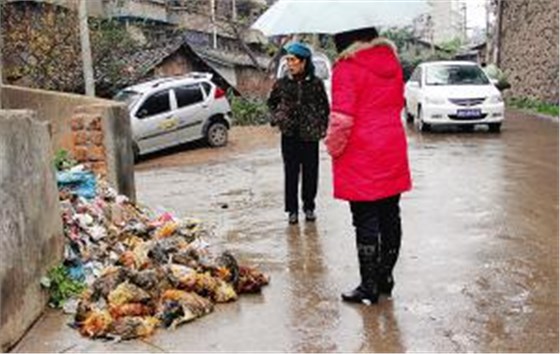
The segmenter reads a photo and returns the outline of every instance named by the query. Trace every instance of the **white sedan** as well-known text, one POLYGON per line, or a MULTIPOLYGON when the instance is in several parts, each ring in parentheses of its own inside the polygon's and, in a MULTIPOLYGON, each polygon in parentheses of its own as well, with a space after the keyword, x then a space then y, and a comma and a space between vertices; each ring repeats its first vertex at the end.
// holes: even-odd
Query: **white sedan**
POLYGON ((465 130, 472 130, 476 124, 487 124, 491 132, 499 132, 504 118, 504 103, 500 91, 494 86, 494 82, 488 78, 478 64, 472 62, 456 61, 441 61, 420 64, 414 71, 405 87, 405 112, 408 122, 414 121, 420 131, 429 131, 434 125, 456 125, 461 127, 465 130))

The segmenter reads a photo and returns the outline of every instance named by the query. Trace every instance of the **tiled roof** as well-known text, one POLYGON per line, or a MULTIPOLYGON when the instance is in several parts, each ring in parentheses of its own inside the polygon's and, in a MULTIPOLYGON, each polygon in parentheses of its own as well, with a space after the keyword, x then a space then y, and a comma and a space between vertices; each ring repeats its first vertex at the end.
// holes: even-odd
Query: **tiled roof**
POLYGON ((185 44, 181 38, 175 38, 165 42, 152 44, 128 54, 121 54, 119 59, 122 64, 122 70, 119 74, 119 78, 115 80, 114 74, 111 73, 111 67, 104 67, 103 64, 96 66, 96 76, 98 83, 102 85, 106 81, 111 81, 111 85, 120 87, 124 87, 137 82, 148 75, 148 73, 165 59, 178 50, 185 44))
MULTIPOLYGON (((249 66, 254 67, 254 63, 246 53, 241 53, 227 52, 218 50, 210 49, 202 49, 198 48, 197 52, 200 56, 206 59, 216 61, 226 65, 230 65, 249 66)), ((261 69, 262 68, 267 68, 271 59, 267 56, 257 55, 257 61, 261 69)))

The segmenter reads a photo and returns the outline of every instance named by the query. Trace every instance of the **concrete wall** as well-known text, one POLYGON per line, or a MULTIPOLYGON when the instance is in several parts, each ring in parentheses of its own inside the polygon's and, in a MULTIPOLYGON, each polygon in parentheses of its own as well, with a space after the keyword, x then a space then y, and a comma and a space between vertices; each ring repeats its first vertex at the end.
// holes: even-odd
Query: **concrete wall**
POLYGON ((559 4, 558 0, 518 0, 512 1, 502 0, 502 12, 501 21, 499 65, 506 75, 512 87, 506 91, 507 96, 531 98, 550 103, 558 104, 558 70, 559 65, 558 52, 559 33, 558 22, 559 4))
POLYGON ((237 66, 235 69, 237 80, 237 89, 244 95, 256 97, 267 98, 274 83, 274 78, 267 74, 259 71, 255 68, 243 66, 237 66))
POLYGON ((167 12, 165 0, 129 0, 125 1, 117 0, 107 0, 104 4, 105 13, 107 17, 135 17, 164 22, 167 22, 167 12))
POLYGON ((37 111, 39 119, 50 123, 50 128, 52 139, 52 151, 65 149, 73 153, 76 159, 91 168, 97 173, 107 177, 108 181, 121 193, 135 200, 134 173, 130 122, 126 106, 117 102, 78 95, 13 86, 5 85, 2 90, 2 104, 5 109, 31 109, 37 111), (76 118, 82 118, 83 126, 76 126, 71 123, 76 118))
POLYGON ((52 161, 52 152, 47 123, 38 121, 34 112, 28 111, 0 111, 0 350, 5 351, 21 337, 43 310, 48 298, 47 292, 40 288, 40 278, 45 275, 50 268, 61 261, 64 242, 58 195, 52 161))

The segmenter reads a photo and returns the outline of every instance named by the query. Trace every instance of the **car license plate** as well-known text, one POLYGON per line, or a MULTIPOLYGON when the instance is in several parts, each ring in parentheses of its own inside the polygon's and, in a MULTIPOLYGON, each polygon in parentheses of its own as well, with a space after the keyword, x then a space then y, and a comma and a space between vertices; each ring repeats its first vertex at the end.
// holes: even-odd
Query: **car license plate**
POLYGON ((482 115, 480 109, 459 109, 461 110, 457 110, 457 117, 466 118, 476 117, 480 117, 482 115))

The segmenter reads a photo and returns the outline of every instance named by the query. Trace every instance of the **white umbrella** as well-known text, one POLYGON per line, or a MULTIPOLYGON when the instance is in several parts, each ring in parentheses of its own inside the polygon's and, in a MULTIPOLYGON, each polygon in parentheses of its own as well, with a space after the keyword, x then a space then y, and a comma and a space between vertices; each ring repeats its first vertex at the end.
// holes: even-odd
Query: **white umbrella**
POLYGON ((411 25, 414 17, 426 12, 427 6, 424 0, 311 0, 279 0, 262 15, 257 20, 250 28, 262 31, 267 36, 284 35, 298 33, 319 33, 332 34, 365 27, 389 27, 411 25))

